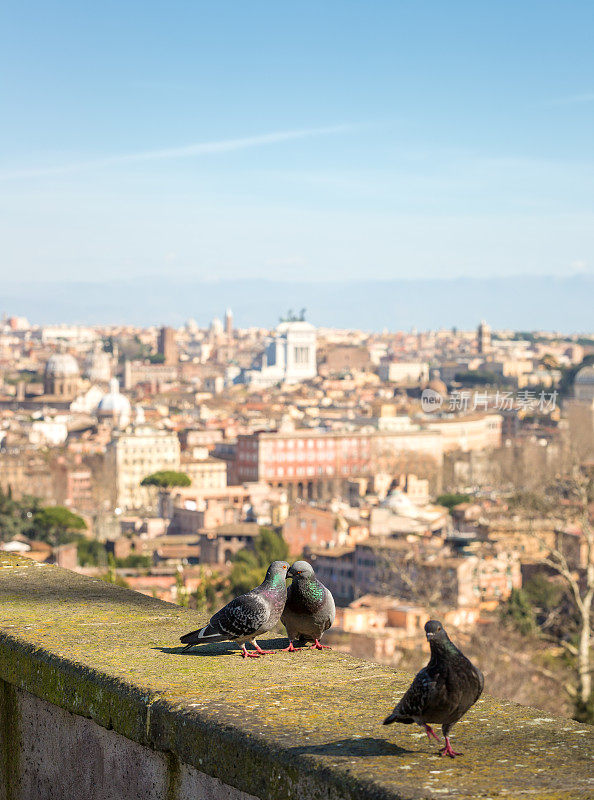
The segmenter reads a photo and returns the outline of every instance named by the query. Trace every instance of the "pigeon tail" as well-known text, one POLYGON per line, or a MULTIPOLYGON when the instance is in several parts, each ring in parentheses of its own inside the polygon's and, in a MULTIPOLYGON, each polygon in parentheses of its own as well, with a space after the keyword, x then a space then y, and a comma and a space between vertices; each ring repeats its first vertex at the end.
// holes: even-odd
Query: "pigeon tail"
POLYGON ((393 722, 397 722, 405 724, 411 724, 415 721, 412 718, 401 715, 398 710, 395 709, 389 716, 384 719, 383 724, 386 725, 392 724, 393 722))
POLYGON ((188 633, 179 638, 183 644, 190 645, 198 644, 201 642, 216 642, 225 641, 226 637, 222 635, 212 627, 209 622, 205 627, 188 633))

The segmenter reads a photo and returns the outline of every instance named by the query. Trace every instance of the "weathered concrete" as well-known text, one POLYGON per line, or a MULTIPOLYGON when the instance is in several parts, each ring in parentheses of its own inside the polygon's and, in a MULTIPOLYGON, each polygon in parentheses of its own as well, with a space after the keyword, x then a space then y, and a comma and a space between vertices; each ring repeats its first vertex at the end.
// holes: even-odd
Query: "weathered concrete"
MULTIPOLYGON (((121 797, 208 797, 213 788, 198 773, 220 779, 225 785, 266 800, 302 797, 332 800, 521 797, 544 799, 594 798, 593 729, 573 722, 544 716, 542 712, 484 697, 454 730, 455 747, 465 754, 454 761, 440 759, 422 732, 412 726, 382 727, 381 720, 408 684, 410 675, 331 652, 280 653, 257 660, 242 661, 233 645, 208 645, 182 656, 177 637, 203 621, 198 614, 53 567, 35 565, 21 558, 0 558, 0 679, 109 731, 109 741, 130 740, 129 763, 135 765, 136 753, 146 752, 146 776, 134 766, 126 771, 121 797), (204 785, 183 796, 170 777, 166 789, 150 789, 165 761, 178 775, 192 769, 204 785)), ((35 704, 9 688, 0 697, 1 775, 35 775, 37 781, 47 780, 44 758, 34 757, 35 704), (21 729, 30 732, 19 739, 21 729)), ((101 757, 90 747, 83 769, 100 758, 108 762, 119 749, 107 743, 101 757)), ((69 747, 60 736, 69 726, 55 725, 56 757, 69 747)), ((104 798, 96 789, 98 779, 76 798, 104 798)), ((10 788, 2 800, 30 800, 10 788)), ((85 724, 77 719, 72 729, 85 724)))
POLYGON ((8 791, 1 795, 2 800, 21 798, 40 800, 79 800, 86 798, 97 800, 207 800, 258 800, 253 796, 224 784, 221 780, 204 774, 193 767, 182 763, 171 753, 159 752, 137 743, 84 717, 65 711, 57 706, 2 681, 0 686, 5 695, 12 693, 11 701, 13 705, 11 752, 14 759, 13 774, 8 791))

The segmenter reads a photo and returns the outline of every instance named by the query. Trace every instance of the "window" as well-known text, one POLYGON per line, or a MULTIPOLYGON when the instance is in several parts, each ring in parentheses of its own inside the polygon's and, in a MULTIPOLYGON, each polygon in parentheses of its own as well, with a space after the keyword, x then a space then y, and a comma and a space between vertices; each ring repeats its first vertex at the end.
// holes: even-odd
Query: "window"
POLYGON ((294 347, 294 361, 296 365, 304 365, 308 363, 309 359, 309 347, 294 347))

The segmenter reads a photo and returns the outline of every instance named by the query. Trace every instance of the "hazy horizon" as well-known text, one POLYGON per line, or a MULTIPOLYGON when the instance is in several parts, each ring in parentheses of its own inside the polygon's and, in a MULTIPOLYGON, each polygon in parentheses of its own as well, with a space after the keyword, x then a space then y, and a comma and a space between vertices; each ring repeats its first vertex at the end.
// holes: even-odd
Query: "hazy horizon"
POLYGON ((82 324, 182 325, 191 317, 204 327, 216 316, 220 318, 228 306, 232 308, 237 326, 273 327, 287 310, 307 308, 307 319, 318 326, 373 330, 434 329, 444 327, 472 328, 483 318, 496 328, 522 330, 543 330, 590 334, 594 331, 591 299, 594 295, 594 276, 578 274, 569 277, 546 276, 522 276, 486 278, 302 281, 253 279, 223 280, 171 279, 165 275, 90 281, 5 281, 0 312, 27 318, 37 324, 75 323, 82 324))

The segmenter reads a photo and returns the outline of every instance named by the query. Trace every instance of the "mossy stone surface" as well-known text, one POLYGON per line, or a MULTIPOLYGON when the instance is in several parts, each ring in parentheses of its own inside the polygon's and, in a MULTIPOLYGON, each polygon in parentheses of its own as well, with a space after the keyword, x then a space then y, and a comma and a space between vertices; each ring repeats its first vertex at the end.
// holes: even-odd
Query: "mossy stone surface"
MULTIPOLYGON (((55 567, 38 565, 22 557, 0 556, 0 678, 72 712, 85 716, 142 744, 172 753, 175 757, 246 792, 270 800, 290 798, 373 800, 403 798, 530 798, 536 800, 594 798, 594 729, 531 709, 485 696, 453 730, 454 747, 465 754, 453 761, 440 758, 436 748, 416 726, 382 726, 383 719, 409 684, 410 674, 329 651, 308 650, 243 660, 233 644, 206 645, 184 654, 178 636, 205 623, 200 614, 55 567)), ((284 647, 286 640, 267 643, 284 647)))

